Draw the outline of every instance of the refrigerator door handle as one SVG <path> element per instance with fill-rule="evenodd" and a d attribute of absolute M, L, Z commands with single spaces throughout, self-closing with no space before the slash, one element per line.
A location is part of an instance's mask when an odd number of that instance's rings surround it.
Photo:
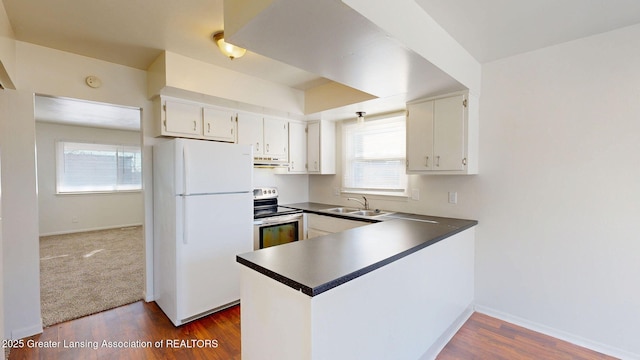
<path fill-rule="evenodd" d="M 188 182 L 189 176 L 189 171 L 188 158 L 189 160 L 188 151 L 188 147 L 184 145 L 182 154 L 183 156 L 183 195 L 188 195 L 187 190 L 188 192 L 187 180 Z"/>
<path fill-rule="evenodd" d="M 188 244 L 188 229 L 187 222 L 188 218 L 187 211 L 188 208 L 187 203 L 189 197 L 187 196 L 183 196 L 183 202 L 182 200 L 183 208 L 183 223 L 182 221 L 183 227 L 183 244 L 186 245 Z"/>

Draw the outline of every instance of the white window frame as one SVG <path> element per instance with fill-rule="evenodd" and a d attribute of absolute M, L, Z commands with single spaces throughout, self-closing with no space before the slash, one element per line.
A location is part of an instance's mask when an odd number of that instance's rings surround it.
<path fill-rule="evenodd" d="M 56 194 L 62 195 L 67 194 L 84 194 L 107 193 L 138 192 L 142 190 L 142 157 L 140 145 L 131 145 L 74 141 L 60 140 L 56 142 L 56 154 L 55 158 L 56 164 Z M 69 159 L 65 158 L 65 146 L 74 147 L 81 151 L 82 147 L 88 151 L 112 151 L 115 153 L 116 163 L 114 171 L 115 183 L 110 184 L 96 185 L 87 184 L 83 186 L 79 185 L 65 184 L 65 175 L 66 165 Z M 126 170 L 121 165 L 122 153 L 135 153 L 135 162 L 134 167 L 140 175 L 140 183 L 132 184 L 124 184 L 121 172 Z"/>
<path fill-rule="evenodd" d="M 403 113 L 390 114 L 386 116 L 369 119 L 363 124 L 359 124 L 355 122 L 343 122 L 341 127 L 342 135 L 342 193 L 349 193 L 403 197 L 408 197 L 409 178 L 406 173 L 406 118 L 403 111 Z M 361 130 L 370 130 L 375 126 L 380 132 L 384 127 L 393 126 L 393 124 L 398 125 L 402 127 L 402 132 L 397 137 L 394 143 L 397 147 L 394 151 L 390 151 L 391 155 L 378 157 L 374 156 L 363 156 L 358 159 L 352 159 L 350 147 L 353 141 L 350 137 L 354 136 Z M 359 162 L 361 167 L 367 161 L 390 161 L 397 162 L 398 186 L 385 188 L 375 187 L 369 187 L 364 184 L 358 184 L 354 161 Z M 382 146 L 391 144 L 389 142 L 384 141 L 376 144 Z"/>

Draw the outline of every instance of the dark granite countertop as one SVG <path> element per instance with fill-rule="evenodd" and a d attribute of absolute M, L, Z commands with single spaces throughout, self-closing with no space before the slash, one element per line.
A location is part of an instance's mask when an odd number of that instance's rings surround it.
<path fill-rule="evenodd" d="M 371 219 L 365 219 L 344 215 L 326 213 L 321 211 L 334 205 L 314 203 L 297 203 L 284 206 L 300 209 L 309 212 L 338 217 L 362 220 L 376 223 L 332 234 L 237 255 L 237 262 L 274 279 L 294 289 L 311 296 L 315 296 L 435 243 L 446 238 L 476 225 L 477 221 L 410 214 L 396 213 Z"/>

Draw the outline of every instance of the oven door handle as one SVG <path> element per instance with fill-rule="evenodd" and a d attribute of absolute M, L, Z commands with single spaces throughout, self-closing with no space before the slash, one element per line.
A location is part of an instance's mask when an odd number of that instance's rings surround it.
<path fill-rule="evenodd" d="M 302 219 L 302 215 L 303 214 L 299 213 L 298 214 L 288 215 L 284 215 L 278 216 L 259 219 L 255 219 L 254 221 L 254 225 L 269 225 L 289 222 L 294 221 L 298 221 Z"/>

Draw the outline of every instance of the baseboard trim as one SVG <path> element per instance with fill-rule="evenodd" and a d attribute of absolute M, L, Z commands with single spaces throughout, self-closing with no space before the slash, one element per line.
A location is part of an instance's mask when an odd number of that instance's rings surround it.
<path fill-rule="evenodd" d="M 439 354 L 455 335 L 470 317 L 474 311 L 474 307 L 471 303 L 460 315 L 432 345 L 418 360 L 431 360 L 436 359 Z"/>
<path fill-rule="evenodd" d="M 112 226 L 100 227 L 81 229 L 77 229 L 65 231 L 52 232 L 48 233 L 44 233 L 39 235 L 40 237 L 44 236 L 48 236 L 61 235 L 77 233 L 93 231 L 106 230 L 131 227 L 140 226 L 144 225 L 141 223 L 135 223 L 137 224 L 114 225 Z"/>
<path fill-rule="evenodd" d="M 42 321 L 39 324 L 14 330 L 11 331 L 11 339 L 21 339 L 32 336 L 37 334 L 41 334 L 43 331 Z"/>
<path fill-rule="evenodd" d="M 592 350 L 606 355 L 626 360 L 640 360 L 640 354 L 636 354 L 607 345 L 586 339 L 576 335 L 527 320 L 523 318 L 499 311 L 491 308 L 475 304 L 475 311 L 528 329 Z"/>

